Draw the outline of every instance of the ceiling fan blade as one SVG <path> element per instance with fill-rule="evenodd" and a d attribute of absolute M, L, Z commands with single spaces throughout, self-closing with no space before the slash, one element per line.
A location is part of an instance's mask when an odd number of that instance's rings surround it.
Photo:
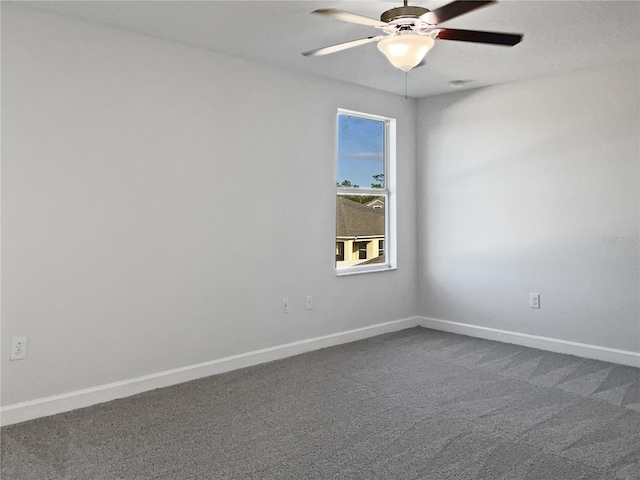
<path fill-rule="evenodd" d="M 381 35 L 377 36 L 373 36 L 329 46 L 301 53 L 305 56 L 320 56 L 329 54 L 341 51 L 347 49 L 355 47 L 379 40 L 385 37 L 385 35 Z"/>
<path fill-rule="evenodd" d="M 518 34 L 494 32 L 477 31 L 471 30 L 449 29 L 444 28 L 439 30 L 436 38 L 442 40 L 450 40 L 470 42 L 509 46 L 513 46 L 517 44 L 522 40 L 523 36 L 522 34 Z"/>
<path fill-rule="evenodd" d="M 326 8 L 324 9 L 318 9 L 312 12 L 314 14 L 319 14 L 331 17 L 335 19 L 347 22 L 370 26 L 377 27 L 384 27 L 389 25 L 385 22 L 356 14 L 337 9 Z"/>
<path fill-rule="evenodd" d="M 479 8 L 496 2 L 496 0 L 468 1 L 461 0 L 453 2 L 435 10 L 426 13 L 420 17 L 424 21 L 432 25 L 436 25 L 464 14 Z"/>

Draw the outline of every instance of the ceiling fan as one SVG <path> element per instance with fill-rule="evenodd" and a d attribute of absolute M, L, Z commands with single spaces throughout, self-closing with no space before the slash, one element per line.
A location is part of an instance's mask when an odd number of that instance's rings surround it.
<path fill-rule="evenodd" d="M 375 27 L 383 31 L 383 35 L 372 36 L 304 52 L 303 56 L 319 56 L 333 53 L 377 41 L 378 49 L 386 56 L 393 66 L 407 72 L 422 62 L 426 54 L 433 46 L 436 40 L 450 40 L 509 46 L 514 46 L 522 40 L 523 35 L 519 34 L 442 28 L 437 25 L 477 9 L 497 2 L 493 0 L 468 1 L 458 0 L 432 11 L 419 6 L 409 6 L 408 1 L 404 0 L 404 5 L 385 11 L 378 20 L 337 9 L 318 9 L 311 13 L 326 16 L 342 21 Z"/>

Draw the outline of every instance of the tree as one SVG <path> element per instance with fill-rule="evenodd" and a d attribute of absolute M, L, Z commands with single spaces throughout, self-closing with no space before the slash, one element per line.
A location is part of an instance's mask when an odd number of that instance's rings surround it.
<path fill-rule="evenodd" d="M 344 180 L 340 183 L 337 182 L 337 186 L 339 187 L 350 188 L 359 188 L 359 185 L 355 185 L 353 184 L 348 180 Z"/>
<path fill-rule="evenodd" d="M 344 195 L 344 198 L 363 204 L 369 203 L 371 201 L 379 197 L 370 195 Z M 371 183 L 371 188 L 383 188 L 384 174 L 376 174 L 378 175 L 373 175 L 374 181 L 378 183 Z M 337 182 L 337 187 L 350 188 L 360 188 L 359 185 L 354 185 L 348 180 L 343 180 L 341 183 Z"/>
<path fill-rule="evenodd" d="M 373 175 L 374 180 L 376 183 L 371 183 L 371 188 L 384 188 L 384 173 L 381 174 Z"/>

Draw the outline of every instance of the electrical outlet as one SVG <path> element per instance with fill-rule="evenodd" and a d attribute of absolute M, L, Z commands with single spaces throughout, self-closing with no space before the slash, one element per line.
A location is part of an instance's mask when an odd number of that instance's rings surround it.
<path fill-rule="evenodd" d="M 283 298 L 281 301 L 281 313 L 289 313 L 289 302 L 288 298 Z"/>
<path fill-rule="evenodd" d="M 13 337 L 11 351 L 10 360 L 14 360 L 25 359 L 26 353 L 27 337 Z"/>
<path fill-rule="evenodd" d="M 536 293 L 530 293 L 530 308 L 534 308 L 539 309 L 540 307 L 540 295 Z"/>
<path fill-rule="evenodd" d="M 306 300 L 305 309 L 307 310 L 311 310 L 313 306 L 312 301 L 312 295 L 308 295 L 306 296 Z"/>

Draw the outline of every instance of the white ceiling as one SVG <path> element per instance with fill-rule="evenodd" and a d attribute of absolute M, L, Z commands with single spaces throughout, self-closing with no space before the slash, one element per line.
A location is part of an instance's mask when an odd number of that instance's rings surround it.
<path fill-rule="evenodd" d="M 22 6 L 120 28 L 289 69 L 332 78 L 404 95 L 404 74 L 390 65 L 373 43 L 323 57 L 303 57 L 299 52 L 376 34 L 378 29 L 308 14 L 318 8 L 338 8 L 378 19 L 384 10 L 402 5 L 402 1 L 235 1 L 108 1 L 17 2 Z M 504 0 L 498 3 L 464 15 L 442 25 L 446 27 L 524 33 L 524 41 L 512 48 L 450 41 L 438 41 L 427 57 L 427 65 L 409 72 L 409 96 L 422 97 L 450 91 L 449 80 L 471 80 L 470 88 L 612 64 L 640 60 L 640 1 Z M 409 2 L 433 10 L 450 1 L 429 0 Z"/>

